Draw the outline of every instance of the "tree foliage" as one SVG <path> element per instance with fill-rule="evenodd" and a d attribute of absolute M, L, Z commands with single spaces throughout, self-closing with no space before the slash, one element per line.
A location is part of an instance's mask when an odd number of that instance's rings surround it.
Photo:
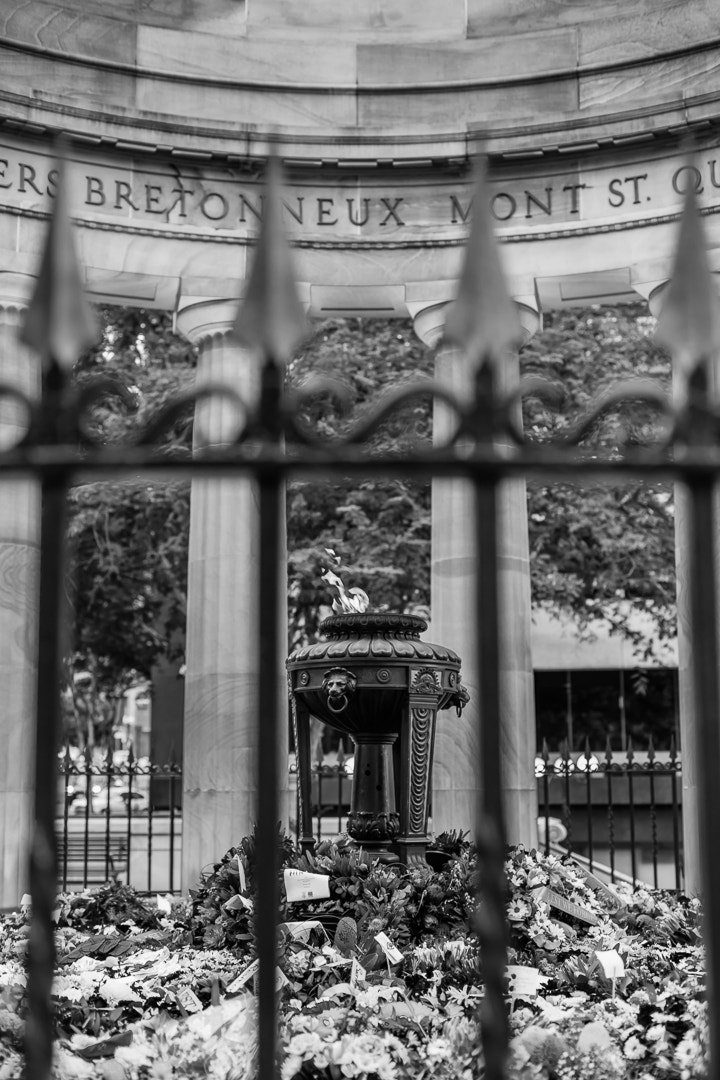
<path fill-rule="evenodd" d="M 85 670 L 106 692 L 139 674 L 147 677 L 158 658 L 183 652 L 190 488 L 184 481 L 149 483 L 137 477 L 124 481 L 80 486 L 73 491 L 70 532 L 74 547 L 73 585 L 77 616 L 75 670 Z M 674 572 L 672 502 L 670 488 L 636 483 L 620 487 L 532 483 L 528 487 L 533 602 L 585 625 L 598 618 L 631 638 L 637 632 L 625 619 L 629 607 L 647 612 L 661 637 L 674 633 Z M 287 488 L 291 640 L 313 637 L 331 599 L 321 575 L 335 551 L 348 585 L 364 588 L 374 607 L 406 611 L 428 610 L 430 591 L 430 485 L 390 477 L 382 480 L 294 481 Z M 563 402 L 555 412 L 534 398 L 526 402 L 524 422 L 530 437 L 541 441 L 569 425 L 605 387 L 627 376 L 642 376 L 669 385 L 669 361 L 651 342 L 652 319 L 639 307 L 550 313 L 543 331 L 520 354 L 523 373 L 542 374 L 563 386 Z M 334 380 L 335 389 L 318 390 L 303 419 L 326 437 L 342 431 L 390 386 L 431 376 L 433 355 L 415 339 L 409 323 L 354 320 L 320 323 L 312 341 L 289 366 L 288 387 L 306 386 L 317 378 Z M 173 333 L 169 316 L 156 312 L 105 308 L 103 342 L 77 365 L 79 380 L 98 372 L 111 373 L 138 388 L 139 410 L 130 416 L 112 402 L 97 411 L 92 421 L 104 438 L 112 441 L 135 433 L 168 396 L 193 382 L 195 357 L 191 347 Z M 373 445 L 398 453 L 409 438 L 428 442 L 431 437 L 431 401 L 422 394 L 372 435 Z M 630 440 L 645 441 L 656 421 L 648 408 L 626 408 L 600 419 L 583 442 L 590 454 L 595 444 L 616 445 L 621 428 Z M 193 417 L 189 414 L 175 422 L 165 444 L 190 452 Z"/>
<path fill-rule="evenodd" d="M 288 485 L 289 588 L 291 600 L 291 641 L 314 638 L 321 617 L 329 612 L 330 594 L 320 575 L 331 564 L 330 549 L 341 559 L 340 573 L 367 592 L 373 608 L 407 612 L 428 611 L 430 588 L 430 484 L 395 478 L 360 481 L 347 479 L 339 482 L 295 481 Z M 320 393 L 303 418 L 325 438 L 338 434 L 363 415 L 380 394 L 397 385 L 426 379 L 432 372 L 432 355 L 415 337 L 409 324 L 394 321 L 377 323 L 357 319 L 323 323 L 310 344 L 292 364 L 288 375 L 291 386 L 305 386 L 314 378 L 332 378 L 342 394 Z M 370 444 L 398 454 L 409 439 L 431 441 L 431 406 L 428 394 L 409 403 L 371 437 Z"/>
<path fill-rule="evenodd" d="M 629 638 L 645 653 L 652 649 L 652 637 L 627 618 L 630 611 L 642 611 L 659 638 L 673 637 L 676 630 L 673 502 L 670 484 L 632 481 L 621 485 L 528 483 L 528 502 L 533 603 L 571 617 L 582 629 L 597 621 Z M 524 420 L 529 437 L 542 441 L 575 424 L 602 395 L 621 380 L 643 378 L 670 392 L 670 364 L 667 355 L 653 343 L 654 320 L 642 305 L 621 308 L 555 312 L 546 317 L 544 332 L 528 343 L 521 356 L 523 373 L 543 376 L 558 383 L 564 393 L 561 408 L 553 414 L 534 401 L 527 401 Z M 634 402 L 602 415 L 580 444 L 590 456 L 599 444 L 611 452 L 620 440 L 641 446 L 658 435 L 659 419 L 650 407 Z"/>
<path fill-rule="evenodd" d="M 96 727 L 104 726 L 103 713 L 112 711 L 112 698 L 139 676 L 147 678 L 158 657 L 182 653 L 184 640 L 189 510 L 189 484 L 185 481 L 148 482 L 147 478 L 129 477 L 125 480 L 78 485 L 71 493 L 69 534 L 72 561 L 71 586 L 75 608 L 75 643 L 71 660 L 70 697 L 66 710 L 70 728 L 88 714 L 88 691 L 97 703 L 103 695 L 111 700 L 107 710 L 92 709 Z M 96 435 L 110 442 L 134 437 L 168 397 L 193 383 L 195 355 L 188 343 L 173 333 L 170 318 L 162 312 L 102 308 L 103 338 L 99 345 L 79 360 L 75 373 L 79 382 L 97 374 L 112 375 L 135 391 L 138 409 L 126 413 L 114 397 L 95 410 L 90 421 Z M 178 417 L 165 436 L 165 446 L 190 451 L 193 413 Z"/>

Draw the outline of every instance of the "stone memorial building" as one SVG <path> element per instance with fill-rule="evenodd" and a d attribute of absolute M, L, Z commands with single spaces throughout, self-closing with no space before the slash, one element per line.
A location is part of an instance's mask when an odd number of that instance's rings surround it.
<path fill-rule="evenodd" d="M 720 266 L 720 36 L 714 0 L 609 0 L 605 3 L 514 0 L 122 0 L 0 0 L 0 379 L 33 389 L 39 384 L 35 362 L 14 337 L 31 290 L 56 183 L 53 141 L 62 132 L 68 148 L 72 206 L 87 291 L 94 300 L 173 311 L 178 329 L 199 346 L 199 380 L 223 380 L 252 395 L 258 379 L 256 358 L 239 350 L 230 333 L 262 212 L 262 171 L 271 152 L 284 162 L 286 227 L 294 247 L 301 295 L 310 316 L 409 316 L 423 341 L 437 341 L 458 275 L 471 211 L 473 157 L 488 154 L 489 198 L 507 278 L 527 336 L 535 333 L 547 308 L 643 298 L 653 310 L 668 278 L 676 222 L 686 188 L 693 187 L 706 220 L 712 267 Z M 193 482 L 184 748 L 184 882 L 246 830 L 252 814 L 256 640 L 254 633 L 255 503 L 249 481 L 202 479 Z M 0 905 L 16 903 L 29 832 L 38 493 L 28 479 L 3 483 L 0 516 L 0 847 Z M 502 591 L 507 618 L 502 648 L 505 781 L 510 839 L 533 841 L 536 814 L 528 556 L 523 484 L 515 481 L 503 489 Z M 443 481 L 434 491 L 432 636 L 463 655 L 464 680 L 478 701 L 468 583 L 474 569 L 466 489 L 462 481 Z M 475 801 L 476 704 L 461 719 L 445 713 L 438 734 L 434 783 L 435 826 L 469 826 Z M 461 387 L 469 374 L 456 354 L 442 356 L 440 375 Z M 209 406 L 201 420 L 207 431 L 221 432 L 225 418 L 221 406 Z M 0 426 L 11 435 L 14 419 L 0 411 Z"/>

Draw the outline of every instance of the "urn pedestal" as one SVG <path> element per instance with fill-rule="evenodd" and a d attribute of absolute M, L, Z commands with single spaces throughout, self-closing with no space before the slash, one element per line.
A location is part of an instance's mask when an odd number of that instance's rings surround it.
<path fill-rule="evenodd" d="M 312 715 L 354 741 L 355 755 L 348 833 L 361 846 L 384 861 L 425 862 L 435 724 L 438 711 L 453 706 L 460 712 L 468 698 L 460 679 L 460 658 L 450 649 L 419 640 L 428 623 L 419 616 L 370 613 L 334 615 L 321 623 L 322 642 L 296 650 L 286 661 L 298 763 L 299 829 L 301 846 L 305 849 L 313 846 L 310 794 L 311 767 L 310 758 L 309 721 Z"/>

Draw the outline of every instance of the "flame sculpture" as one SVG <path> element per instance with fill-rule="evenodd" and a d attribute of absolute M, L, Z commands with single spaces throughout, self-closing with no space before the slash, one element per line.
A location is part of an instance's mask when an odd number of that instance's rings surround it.
<path fill-rule="evenodd" d="M 342 579 L 332 569 L 322 571 L 322 580 L 337 590 L 337 595 L 332 601 L 332 611 L 337 614 L 350 613 L 362 613 L 368 610 L 369 604 L 369 599 L 365 591 L 357 587 L 346 589 Z M 340 559 L 332 549 L 324 549 L 332 557 L 336 564 L 340 565 Z"/>

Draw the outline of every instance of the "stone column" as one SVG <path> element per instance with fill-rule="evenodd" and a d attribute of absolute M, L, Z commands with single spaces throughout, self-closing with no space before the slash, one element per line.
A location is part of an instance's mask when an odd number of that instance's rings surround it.
<path fill-rule="evenodd" d="M 29 853 L 33 819 L 33 791 L 35 684 L 37 665 L 37 610 L 39 555 L 40 485 L 36 480 L 19 478 L 0 480 L 0 692 L 3 701 L 0 711 L 0 865 L 0 908 L 16 906 L 28 886 Z M 33 280 L 25 275 L 2 273 L 0 277 L 0 380 L 15 386 L 32 398 L 39 396 L 40 368 L 37 356 L 17 339 Z M 0 445 L 4 448 L 16 442 L 23 432 L 21 409 L 10 401 L 0 397 Z"/>
<path fill-rule="evenodd" d="M 431 588 L 432 640 L 455 650 L 462 658 L 462 678 L 471 698 L 459 719 L 451 709 L 438 714 L 433 775 L 432 827 L 435 834 L 445 829 L 474 830 L 480 779 L 478 775 L 480 704 L 482 689 L 478 684 L 477 649 L 474 602 L 475 546 L 472 487 L 467 480 L 434 480 L 432 492 L 432 575 Z M 533 673 L 530 646 L 531 609 L 526 494 L 524 479 L 503 481 L 499 493 L 499 557 L 501 620 L 500 656 L 502 687 L 501 711 L 503 775 L 507 838 L 510 843 L 537 844 L 537 800 L 534 761 L 536 747 Z M 465 358 L 456 350 L 443 350 L 437 357 L 435 377 L 462 395 L 471 391 L 471 372 Z M 429 345 L 439 338 L 444 320 L 442 306 L 424 311 L 414 320 L 417 333 Z M 446 435 L 455 422 L 445 406 L 437 405 L 433 424 L 437 438 Z M 509 388 L 519 379 L 518 355 L 509 355 L 506 361 L 504 384 Z M 519 304 L 523 325 L 529 338 L 539 323 L 537 312 Z"/>
<path fill-rule="evenodd" d="M 209 866 L 252 830 L 256 819 L 258 691 L 258 504 L 255 482 L 243 476 L 194 479 L 191 488 L 183 768 L 183 831 L 182 890 L 195 886 L 202 869 Z M 220 382 L 235 389 L 247 402 L 257 401 L 260 385 L 260 362 L 257 356 L 238 346 L 231 331 L 237 303 L 206 300 L 183 308 L 178 314 L 177 328 L 199 346 L 197 384 Z M 214 398 L 196 409 L 195 442 L 218 442 L 231 436 L 238 415 L 229 402 Z M 287 722 L 283 724 L 278 750 L 284 787 L 280 794 L 285 820 L 287 803 Z M 278 678 L 283 686 L 279 701 L 286 701 L 284 655 L 278 658 Z M 286 608 L 278 615 L 286 626 Z"/>

